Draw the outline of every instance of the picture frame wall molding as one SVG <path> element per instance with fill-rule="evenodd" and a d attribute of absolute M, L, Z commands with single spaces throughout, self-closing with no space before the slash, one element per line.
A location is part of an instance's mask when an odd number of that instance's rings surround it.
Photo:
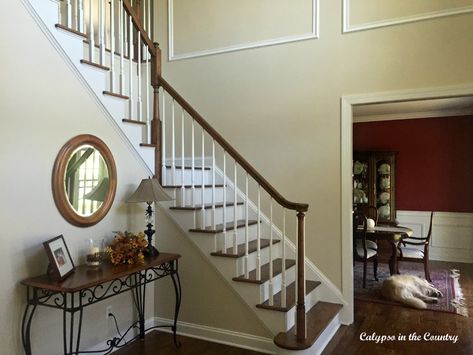
<path fill-rule="evenodd" d="M 343 26 L 342 33 L 348 33 L 367 30 L 396 25 L 421 21 L 438 18 L 463 14 L 469 13 L 473 13 L 473 5 L 429 12 L 406 16 L 397 17 L 354 25 L 350 23 L 350 0 L 343 0 L 342 9 L 342 22 Z"/>
<path fill-rule="evenodd" d="M 257 48 L 288 43 L 319 38 L 319 0 L 311 0 L 312 9 L 311 13 L 312 19 L 310 32 L 267 39 L 263 40 L 232 45 L 187 52 L 177 54 L 175 53 L 174 22 L 174 0 L 168 0 L 168 60 L 173 61 L 201 57 L 237 51 L 248 49 Z"/>

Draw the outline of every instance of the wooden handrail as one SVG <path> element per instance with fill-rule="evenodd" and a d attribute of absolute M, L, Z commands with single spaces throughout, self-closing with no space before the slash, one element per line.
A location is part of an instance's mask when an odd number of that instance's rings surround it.
<path fill-rule="evenodd" d="M 308 204 L 291 202 L 286 199 L 252 166 L 202 117 L 166 80 L 160 76 L 159 82 L 163 89 L 169 93 L 174 99 L 213 139 L 220 144 L 225 151 L 236 160 L 241 167 L 252 176 L 255 181 L 271 196 L 282 206 L 288 209 L 302 212 L 306 212 L 308 209 Z"/>
<path fill-rule="evenodd" d="M 141 37 L 145 43 L 148 48 L 149 51 L 152 56 L 156 56 L 156 50 L 155 50 L 153 42 L 149 37 L 142 25 L 137 14 L 135 12 L 129 1 L 130 0 L 122 0 L 125 11 L 131 16 L 132 20 L 132 21 L 140 34 Z"/>

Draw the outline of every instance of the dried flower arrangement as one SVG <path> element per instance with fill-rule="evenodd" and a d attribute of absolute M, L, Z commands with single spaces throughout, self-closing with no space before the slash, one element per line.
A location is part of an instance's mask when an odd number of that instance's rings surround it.
<path fill-rule="evenodd" d="M 143 232 L 138 233 L 136 235 L 130 232 L 123 232 L 125 233 L 120 232 L 116 235 L 110 245 L 106 249 L 107 254 L 110 256 L 110 260 L 114 265 L 125 264 L 133 264 L 143 262 L 144 258 L 143 252 L 147 249 L 148 243 Z"/>

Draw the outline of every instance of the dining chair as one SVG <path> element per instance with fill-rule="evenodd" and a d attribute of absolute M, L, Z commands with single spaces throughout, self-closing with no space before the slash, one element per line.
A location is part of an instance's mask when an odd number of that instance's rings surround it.
<path fill-rule="evenodd" d="M 429 229 L 426 237 L 403 237 L 400 241 L 398 245 L 397 260 L 397 272 L 399 275 L 399 261 L 418 262 L 422 262 L 424 266 L 425 277 L 427 281 L 431 282 L 429 267 L 429 248 L 432 231 L 433 212 L 431 212 Z M 423 250 L 419 249 L 415 247 L 409 247 L 411 246 L 423 246 Z"/>
<path fill-rule="evenodd" d="M 378 264 L 377 255 L 377 244 L 373 241 L 366 239 L 367 223 L 367 218 L 362 211 L 355 211 L 353 215 L 353 255 L 354 261 L 363 261 L 363 288 L 367 287 L 366 286 L 366 282 L 367 266 L 368 261 L 373 261 L 374 278 L 378 282 L 377 273 L 377 268 Z"/>

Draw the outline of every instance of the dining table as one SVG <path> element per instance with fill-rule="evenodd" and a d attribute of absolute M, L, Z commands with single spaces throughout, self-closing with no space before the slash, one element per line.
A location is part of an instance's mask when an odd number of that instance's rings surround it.
<path fill-rule="evenodd" d="M 366 230 L 366 238 L 375 241 L 378 245 L 378 262 L 385 262 L 389 263 L 390 275 L 397 273 L 397 248 L 399 241 L 403 238 L 413 236 L 413 230 L 407 227 L 388 225 L 375 225 L 375 226 Z"/>

